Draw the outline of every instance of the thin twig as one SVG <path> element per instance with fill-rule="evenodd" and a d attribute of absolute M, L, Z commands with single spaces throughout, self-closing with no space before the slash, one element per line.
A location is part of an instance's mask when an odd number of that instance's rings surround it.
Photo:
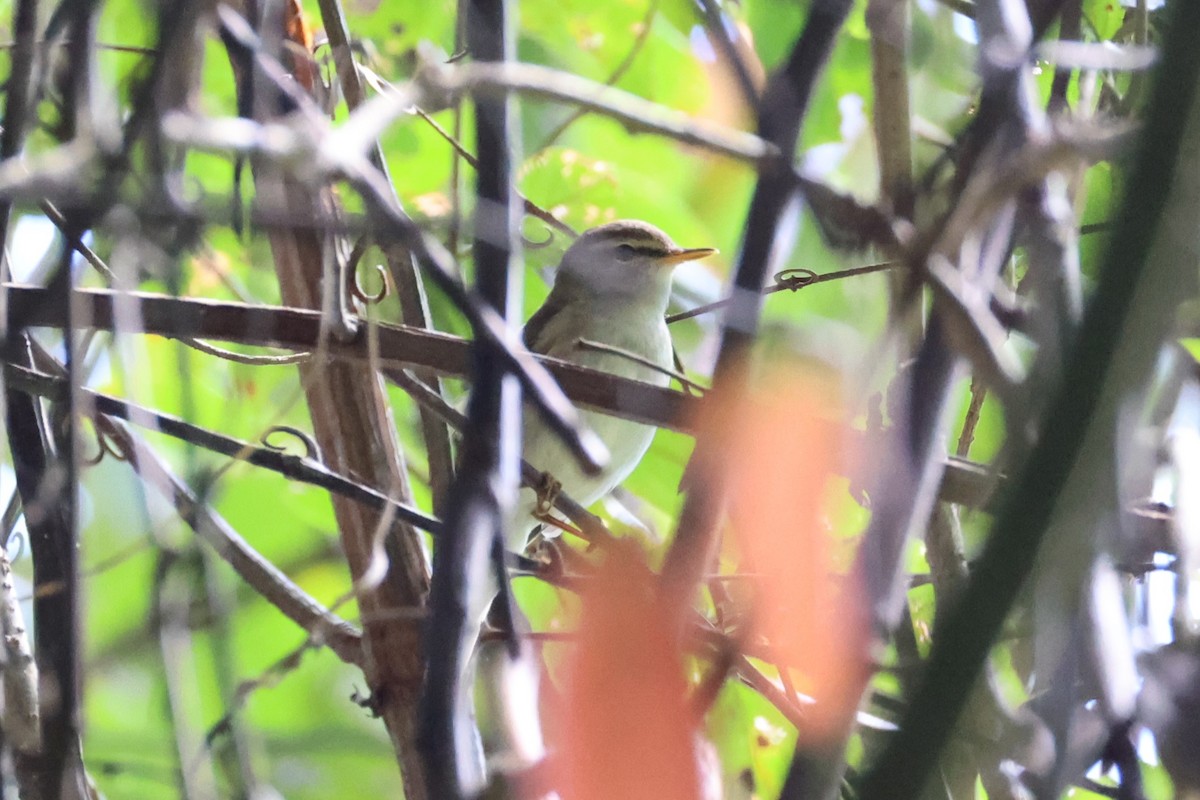
<path fill-rule="evenodd" d="M 758 91 L 746 61 L 732 40 L 726 27 L 726 18 L 716 0 L 700 0 L 698 5 L 704 19 L 709 38 L 716 43 L 717 48 L 729 63 L 733 71 L 744 102 L 748 108 L 754 108 L 758 99 Z"/>
<path fill-rule="evenodd" d="M 612 354 L 633 362 L 678 381 L 684 386 L 701 393 L 707 391 L 707 387 L 693 381 L 681 372 L 660 365 L 651 360 L 626 349 L 582 338 L 577 338 L 574 344 L 579 349 Z"/>
<path fill-rule="evenodd" d="M 274 356 L 260 355 L 249 355 L 214 346 L 197 339 L 184 337 L 179 339 L 180 342 L 200 352 L 236 363 L 252 366 L 284 366 L 298 364 L 309 360 L 313 357 L 312 353 L 304 351 Z"/>
<path fill-rule="evenodd" d="M 230 457 L 274 471 L 286 477 L 323 488 L 357 501 L 375 510 L 393 509 L 398 517 L 421 529 L 436 533 L 440 530 L 440 522 L 417 509 L 401 504 L 379 491 L 336 474 L 313 460 L 285 454 L 269 447 L 258 447 L 187 422 L 177 417 L 153 411 L 137 404 L 84 388 L 80 390 L 82 399 L 103 414 L 150 427 L 162 433 Z M 66 391 L 65 379 L 6 364 L 6 380 L 15 388 L 51 399 L 60 398 Z"/>
<path fill-rule="evenodd" d="M 784 291 L 795 291 L 813 285 L 903 267 L 903 261 L 889 261 L 821 274 L 802 268 L 795 268 L 782 271 L 775 276 L 775 283 L 762 290 L 763 295 Z M 728 306 L 732 300 L 726 298 L 667 316 L 666 323 L 670 324 L 699 316 Z"/>
<path fill-rule="evenodd" d="M 387 378 L 410 394 L 416 402 L 431 409 L 455 430 L 462 431 L 466 423 L 466 417 L 432 389 L 404 370 L 385 369 L 384 373 Z M 577 534 L 592 544 L 611 542 L 615 537 L 607 528 L 601 519 L 573 500 L 565 492 L 559 491 L 554 498 L 552 506 L 578 527 Z M 545 473 L 523 459 L 521 465 L 522 486 L 537 489 Z"/>
<path fill-rule="evenodd" d="M 970 448 L 974 438 L 975 430 L 979 421 L 983 404 L 986 397 L 986 387 L 978 380 L 973 377 L 970 388 L 970 403 L 956 447 L 955 455 L 961 458 L 969 457 Z"/>
<path fill-rule="evenodd" d="M 184 344 L 206 354 L 237 363 L 253 366 L 275 366 L 296 364 L 311 358 L 312 354 L 307 352 L 293 353 L 276 356 L 252 356 L 217 347 L 196 339 L 184 337 L 179 340 Z M 116 281 L 115 274 L 102 258 L 88 245 L 79 238 L 69 242 L 71 247 L 108 280 L 111 287 Z M 60 211 L 48 200 L 43 200 L 39 205 L 47 218 L 58 228 L 65 233 L 67 229 L 67 224 Z"/>
<path fill-rule="evenodd" d="M 364 105 L 321 146 L 334 164 L 338 153 L 350 154 L 362 152 L 363 142 L 373 140 L 395 120 L 407 115 L 414 105 L 430 110 L 448 107 L 466 93 L 517 91 L 527 95 L 571 103 L 614 118 L 633 131 L 659 134 L 741 161 L 762 165 L 776 163 L 780 151 L 757 136 L 706 122 L 699 122 L 681 112 L 661 106 L 626 92 L 559 71 L 531 64 L 511 63 L 436 64 L 427 61 L 420 66 L 413 82 L 397 85 L 396 92 L 374 98 Z"/>
<path fill-rule="evenodd" d="M 149 56 L 156 56 L 158 52 L 157 48 L 131 45 L 127 45 L 99 42 L 95 42 L 92 46 L 99 50 Z M 44 47 L 48 44 L 65 47 L 71 43 L 69 38 L 50 41 L 39 38 L 28 43 L 40 47 Z M 25 46 L 25 42 L 10 42 L 0 42 L 0 50 L 12 50 Z"/>
<path fill-rule="evenodd" d="M 572 238 L 578 237 L 578 231 L 520 193 L 516 193 L 518 198 L 522 202 L 524 213 L 540 220 L 556 230 Z M 452 148 L 456 153 L 474 169 L 478 169 L 478 161 L 451 133 L 447 131 L 427 113 L 419 108 L 414 108 L 415 114 L 428 123 Z"/>
<path fill-rule="evenodd" d="M 138 555 L 146 551 L 153 544 L 147 538 L 141 538 L 123 549 L 86 567 L 82 570 L 81 575 L 86 578 L 99 576 L 127 562 Z"/>
<path fill-rule="evenodd" d="M 152 449 L 120 423 L 99 416 L 97 424 L 122 447 L 127 458 L 144 480 L 174 503 L 181 518 L 203 539 L 261 596 L 319 641 L 326 643 L 344 662 L 357 665 L 362 664 L 361 635 L 355 628 L 323 607 L 256 551 L 221 517 L 191 491 Z"/>
<path fill-rule="evenodd" d="M 739 654 L 734 661 L 733 671 L 745 684 L 756 691 L 781 712 L 788 721 L 799 730 L 804 730 L 807 723 L 805 713 L 786 691 L 782 689 L 745 656 Z"/>
<path fill-rule="evenodd" d="M 178 763 L 179 795 L 186 800 L 215 797 L 217 792 L 214 759 L 211 750 L 203 746 L 199 709 L 191 702 L 191 689 L 197 684 L 194 672 L 195 631 L 190 619 L 195 593 L 190 566 L 174 549 L 163 548 L 158 550 L 151 593 L 154 611 L 149 623 L 158 641 L 165 695 L 165 716 Z"/>
<path fill-rule="evenodd" d="M 94 268 L 111 283 L 115 282 L 115 277 L 112 271 L 93 249 L 77 237 L 69 237 L 69 245 L 78 253 Z M 66 220 L 58 209 L 49 200 L 44 200 L 39 203 L 41 209 L 49 221 L 63 233 L 68 234 L 68 225 Z"/>
<path fill-rule="evenodd" d="M 321 643 L 310 635 L 297 647 L 267 667 L 256 677 L 242 681 L 236 688 L 231 706 L 217 722 L 210 726 L 205 736 L 206 745 L 212 746 L 218 738 L 228 731 L 236 713 L 242 709 L 251 695 L 258 690 L 274 686 L 290 673 L 298 669 L 305 654 L 321 647 Z"/>
<path fill-rule="evenodd" d="M 655 16 L 661 0 L 652 0 L 648 3 L 646 13 L 640 24 L 636 37 L 625 56 L 604 82 L 604 86 L 614 86 L 631 67 L 648 40 Z M 540 152 L 552 146 L 565 132 L 573 124 L 588 113 L 586 109 L 580 108 L 574 111 L 554 129 L 534 152 Z"/>

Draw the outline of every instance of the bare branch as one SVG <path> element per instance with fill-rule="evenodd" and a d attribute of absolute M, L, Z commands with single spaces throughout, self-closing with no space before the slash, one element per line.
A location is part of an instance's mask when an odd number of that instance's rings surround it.
<path fill-rule="evenodd" d="M 366 99 L 350 45 L 350 35 L 344 11 L 339 0 L 320 0 L 321 15 L 333 54 L 339 82 L 349 110 L 353 111 Z M 389 272 L 400 297 L 402 318 L 406 324 L 421 328 L 432 329 L 425 289 L 412 253 L 405 248 L 391 247 L 385 251 Z M 430 472 L 430 481 L 436 513 L 443 514 L 454 467 L 447 428 L 427 413 L 422 411 L 421 422 Z M 391 183 L 382 149 L 376 139 L 370 151 L 370 161 L 386 180 Z M 437 375 L 425 373 L 421 377 L 433 385 L 438 385 Z"/>
<path fill-rule="evenodd" d="M 302 310 L 135 293 L 141 311 L 143 332 L 176 338 L 187 336 L 303 350 L 313 349 L 318 339 L 319 315 Z M 544 356 L 533 356 L 552 373 L 569 397 L 585 406 L 624 418 L 683 432 L 691 432 L 700 401 L 681 392 L 621 377 Z M 402 369 L 415 363 L 448 375 L 465 375 L 469 343 L 457 337 L 398 326 L 379 325 L 379 364 L 386 369 Z M 960 460 L 950 459 L 941 497 L 947 501 L 974 506 L 982 505 L 990 495 L 994 482 L 985 468 Z M 86 327 L 114 331 L 114 300 L 118 293 L 105 290 L 78 290 Z M 30 322 L 43 327 L 63 324 L 43 300 L 44 290 L 8 285 L 12 304 L 30 308 Z M 367 361 L 365 345 L 330 343 L 330 356 Z M 295 476 L 336 492 L 336 486 L 318 482 L 316 474 L 305 479 L 298 471 Z M 251 462 L 281 472 L 286 468 L 255 460 Z M 229 453 L 246 452 L 241 442 Z"/>
<path fill-rule="evenodd" d="M 133 435 L 123 424 L 99 416 L 96 423 L 119 444 L 131 465 L 145 481 L 174 504 L 181 518 L 227 562 L 259 595 L 307 632 L 316 642 L 326 644 L 346 663 L 362 666 L 361 634 L 352 626 L 323 607 L 254 549 L 219 515 L 195 494 L 140 437 Z"/>
<path fill-rule="evenodd" d="M 656 133 L 742 161 L 769 163 L 778 159 L 779 150 L 752 134 L 731 130 L 706 122 L 698 122 L 685 114 L 659 105 L 618 89 L 545 67 L 519 63 L 475 63 L 448 65 L 426 60 L 419 69 L 413 82 L 397 86 L 395 93 L 380 96 L 365 103 L 329 143 L 325 151 L 336 164 L 336 152 L 362 152 L 362 141 L 374 137 L 416 105 L 432 112 L 450 106 L 458 97 L 475 92 L 494 94 L 510 91 L 574 104 L 616 119 L 632 131 Z"/>
<path fill-rule="evenodd" d="M 288 478 L 320 487 L 361 503 L 374 510 L 391 509 L 397 517 L 434 534 L 440 531 L 440 522 L 415 508 L 399 502 L 376 489 L 337 475 L 315 459 L 292 456 L 268 446 L 258 447 L 193 424 L 174 416 L 156 412 L 131 402 L 83 388 L 80 392 L 82 399 L 100 413 L 142 425 L 147 425 L 164 434 L 251 464 L 274 471 Z M 66 379 L 7 364 L 6 379 L 14 388 L 54 400 L 62 399 L 67 390 Z"/>

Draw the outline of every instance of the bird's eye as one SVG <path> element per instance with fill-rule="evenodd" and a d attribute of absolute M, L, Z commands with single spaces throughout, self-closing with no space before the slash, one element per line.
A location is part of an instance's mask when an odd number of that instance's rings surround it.
<path fill-rule="evenodd" d="M 615 250 L 615 256 L 618 261 L 626 262 L 631 260 L 635 254 L 634 248 L 628 244 L 619 244 Z"/>

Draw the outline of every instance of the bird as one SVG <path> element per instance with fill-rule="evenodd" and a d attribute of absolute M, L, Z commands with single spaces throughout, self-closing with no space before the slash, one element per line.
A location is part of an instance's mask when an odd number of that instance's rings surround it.
<path fill-rule="evenodd" d="M 716 254 L 714 247 L 682 248 L 657 227 L 643 221 L 619 220 L 587 230 L 567 248 L 557 269 L 551 291 L 541 307 L 530 317 L 521 334 L 525 345 L 532 352 L 660 386 L 668 385 L 673 364 L 672 340 L 665 320 L 674 266 Z M 587 475 L 551 429 L 527 405 L 523 420 L 523 451 L 525 459 L 547 476 L 540 490 L 523 489 L 506 542 L 510 550 L 523 551 L 530 535 L 544 519 L 538 508 L 548 506 L 548 496 L 560 490 L 585 507 L 609 493 L 633 471 L 649 447 L 655 433 L 654 427 L 592 411 L 582 411 L 583 422 L 597 434 L 611 453 L 609 463 L 596 475 Z M 655 365 L 656 369 L 629 356 Z"/>
<path fill-rule="evenodd" d="M 591 228 L 576 239 L 566 250 L 557 269 L 549 296 L 523 327 L 522 342 L 532 352 L 660 386 L 668 385 L 673 361 L 672 340 L 665 320 L 674 266 L 717 253 L 713 248 L 682 248 L 657 227 L 641 221 L 622 220 Z M 568 449 L 528 403 L 522 413 L 523 456 L 535 469 L 543 471 L 542 487 L 522 489 L 505 528 L 505 546 L 509 551 L 524 552 L 531 534 L 544 522 L 551 496 L 560 490 L 585 507 L 603 497 L 628 476 L 648 450 L 655 432 L 654 427 L 591 411 L 582 411 L 582 421 L 605 443 L 610 455 L 608 463 L 597 475 L 586 474 Z M 470 648 L 475 656 L 464 667 L 461 685 L 472 686 L 475 667 L 485 676 L 475 697 L 489 719 L 510 718 L 510 726 L 493 726 L 504 741 L 492 740 L 488 752 L 504 752 L 520 763 L 536 763 L 546 755 L 539 725 L 523 717 L 524 707 L 510 708 L 512 691 L 497 688 L 511 685 L 514 673 L 505 649 L 499 642 L 479 642 L 478 635 Z M 492 604 L 500 588 L 493 574 L 473 597 L 471 610 L 481 629 L 488 627 L 488 608 L 509 610 L 508 626 L 522 630 L 529 628 L 518 607 Z"/>

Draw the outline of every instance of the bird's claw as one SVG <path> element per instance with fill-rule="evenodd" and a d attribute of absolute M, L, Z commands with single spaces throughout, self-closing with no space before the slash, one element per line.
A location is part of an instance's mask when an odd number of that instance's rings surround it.
<path fill-rule="evenodd" d="M 533 488 L 536 495 L 536 503 L 533 514 L 537 518 L 544 521 L 550 516 L 550 512 L 562 488 L 562 484 L 548 472 L 542 472 L 537 483 Z"/>
<path fill-rule="evenodd" d="M 557 537 L 549 538 L 544 535 L 538 538 L 535 551 L 531 556 L 544 565 L 549 576 L 562 576 L 566 574 L 563 556 L 560 549 L 562 545 Z"/>

